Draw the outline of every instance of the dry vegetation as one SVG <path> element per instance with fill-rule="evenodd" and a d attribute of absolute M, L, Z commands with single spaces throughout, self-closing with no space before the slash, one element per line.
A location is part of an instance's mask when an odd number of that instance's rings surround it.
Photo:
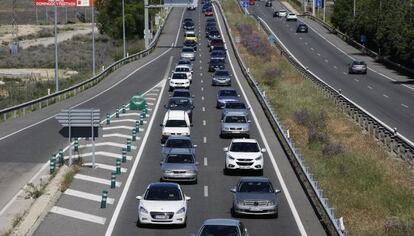
<path fill-rule="evenodd" d="M 234 0 L 223 0 L 223 6 L 234 33 L 241 38 L 241 42 L 238 46 L 243 58 L 249 67 L 254 76 L 266 91 L 267 96 L 290 132 L 293 139 L 319 183 L 332 205 L 336 210 L 336 215 L 344 217 L 346 229 L 353 235 L 411 235 L 414 231 L 414 175 L 411 167 L 401 160 L 396 159 L 351 121 L 342 113 L 336 109 L 335 104 L 318 91 L 310 81 L 302 78 L 287 61 L 280 57 L 278 51 L 269 45 L 265 33 L 258 30 L 257 25 L 254 20 L 246 16 L 242 15 Z"/>

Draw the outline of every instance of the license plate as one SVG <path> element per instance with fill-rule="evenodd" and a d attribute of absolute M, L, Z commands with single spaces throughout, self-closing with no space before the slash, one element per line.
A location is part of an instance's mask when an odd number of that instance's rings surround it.
<path fill-rule="evenodd" d="M 251 167 L 249 166 L 239 166 L 240 169 L 249 169 Z"/>
<path fill-rule="evenodd" d="M 256 212 L 261 211 L 261 209 L 256 207 L 252 207 L 254 208 L 250 208 L 250 211 L 255 211 Z"/>
<path fill-rule="evenodd" d="M 164 215 L 156 215 L 155 218 L 158 219 L 164 219 L 167 217 Z"/>
<path fill-rule="evenodd" d="M 241 132 L 239 131 L 232 131 L 233 133 L 238 134 Z"/>

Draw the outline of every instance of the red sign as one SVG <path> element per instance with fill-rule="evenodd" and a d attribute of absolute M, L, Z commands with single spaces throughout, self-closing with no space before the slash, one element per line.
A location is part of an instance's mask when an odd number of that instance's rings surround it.
<path fill-rule="evenodd" d="M 61 6 L 68 7 L 73 7 L 80 6 L 78 7 L 92 6 L 94 0 L 34 0 L 35 5 L 38 6 L 56 6 L 54 5 L 61 7 Z"/>

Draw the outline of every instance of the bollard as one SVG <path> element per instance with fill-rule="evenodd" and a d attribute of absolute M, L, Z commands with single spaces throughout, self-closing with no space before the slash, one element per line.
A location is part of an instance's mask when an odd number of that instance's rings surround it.
<path fill-rule="evenodd" d="M 75 138 L 74 149 L 74 151 L 78 151 L 79 147 L 79 142 L 78 138 Z"/>
<path fill-rule="evenodd" d="M 132 132 L 132 141 L 136 141 L 136 129 L 133 129 Z"/>
<path fill-rule="evenodd" d="M 111 175 L 111 189 L 115 188 L 116 186 L 116 172 L 112 172 Z"/>
<path fill-rule="evenodd" d="M 128 138 L 127 141 L 127 152 L 130 152 L 131 150 L 131 143 L 132 143 L 130 138 Z"/>
<path fill-rule="evenodd" d="M 119 108 L 117 108 L 116 111 L 116 118 L 119 118 Z"/>
<path fill-rule="evenodd" d="M 110 117 L 109 113 L 107 113 L 106 118 L 106 124 L 109 125 L 110 123 Z"/>
<path fill-rule="evenodd" d="M 106 208 L 107 199 L 108 195 L 108 191 L 104 190 L 102 192 L 101 207 L 102 208 Z"/>
<path fill-rule="evenodd" d="M 122 148 L 122 162 L 125 163 L 126 161 L 127 152 L 126 148 Z"/>
<path fill-rule="evenodd" d="M 59 156 L 59 161 L 60 165 L 63 165 L 64 163 L 64 154 L 62 149 L 59 149 L 58 158 Z"/>
<path fill-rule="evenodd" d="M 147 114 L 148 112 L 148 108 L 146 106 L 143 110 L 144 114 Z"/>
<path fill-rule="evenodd" d="M 136 121 L 135 128 L 137 135 L 139 133 L 139 129 L 140 121 Z"/>
<path fill-rule="evenodd" d="M 55 155 L 53 154 L 51 159 L 50 160 L 49 165 L 50 163 L 50 174 L 53 174 L 55 172 L 56 168 L 56 162 Z"/>
<path fill-rule="evenodd" d="M 122 112 L 123 114 L 126 113 L 126 108 L 125 104 L 122 108 Z"/>
<path fill-rule="evenodd" d="M 116 161 L 116 174 L 121 174 L 121 160 L 119 157 Z"/>
<path fill-rule="evenodd" d="M 141 126 L 144 124 L 144 121 L 142 117 L 141 117 L 139 121 Z"/>
<path fill-rule="evenodd" d="M 140 119 L 142 119 L 146 118 L 146 114 L 143 112 L 141 112 L 140 115 Z"/>

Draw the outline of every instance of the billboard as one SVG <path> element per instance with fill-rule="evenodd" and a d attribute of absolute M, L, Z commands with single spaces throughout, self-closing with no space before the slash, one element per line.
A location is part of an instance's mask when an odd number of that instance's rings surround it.
<path fill-rule="evenodd" d="M 72 7 L 83 7 L 92 6 L 94 0 L 34 0 L 35 5 L 38 6 L 55 6 L 55 3 L 57 6 Z"/>

